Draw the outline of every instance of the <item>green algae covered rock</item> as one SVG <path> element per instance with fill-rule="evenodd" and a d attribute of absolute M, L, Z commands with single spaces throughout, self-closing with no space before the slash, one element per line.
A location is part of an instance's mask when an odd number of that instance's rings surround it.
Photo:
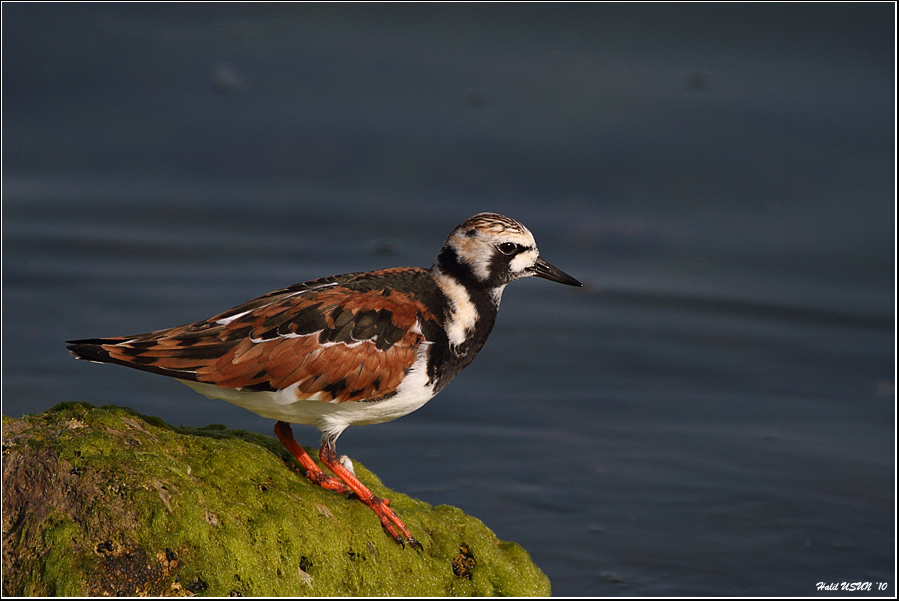
<path fill-rule="evenodd" d="M 549 596 L 550 582 L 518 544 L 499 541 L 483 523 L 450 506 L 432 506 L 385 488 L 373 474 L 356 462 L 356 473 L 378 496 L 386 496 L 425 549 L 421 552 L 400 546 L 384 532 L 375 514 L 356 500 L 318 488 L 301 475 L 295 461 L 275 438 L 213 426 L 199 429 L 169 426 L 159 419 L 114 406 L 95 407 L 82 403 L 63 403 L 42 414 L 3 420 L 3 595 L 104 595 L 315 596 Z"/>

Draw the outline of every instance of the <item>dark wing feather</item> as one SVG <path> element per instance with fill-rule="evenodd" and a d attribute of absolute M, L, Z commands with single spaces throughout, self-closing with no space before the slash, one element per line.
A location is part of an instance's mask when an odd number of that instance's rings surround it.
<path fill-rule="evenodd" d="M 220 387 L 258 391 L 283 389 L 297 383 L 297 397 L 334 401 L 378 400 L 392 395 L 416 359 L 423 340 L 421 324 L 427 323 L 430 331 L 439 320 L 417 296 L 404 293 L 412 281 L 420 286 L 432 281 L 426 271 L 412 267 L 328 278 L 300 284 L 262 296 L 204 321 L 134 336 L 70 341 L 69 348 L 77 358 L 121 365 L 186 380 L 211 383 Z"/>

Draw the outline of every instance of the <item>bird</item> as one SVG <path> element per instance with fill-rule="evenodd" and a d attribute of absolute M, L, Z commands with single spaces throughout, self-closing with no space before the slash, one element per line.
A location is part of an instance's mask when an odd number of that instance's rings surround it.
<path fill-rule="evenodd" d="M 533 276 L 575 287 L 583 284 L 542 259 L 531 232 L 517 220 L 495 213 L 480 213 L 463 221 L 449 234 L 430 268 L 400 267 L 326 277 L 297 284 L 263 295 L 203 321 L 136 335 L 66 341 L 68 350 L 79 360 L 121 365 L 174 378 L 207 397 L 227 401 L 275 421 L 275 435 L 306 471 L 306 478 L 332 492 L 353 495 L 374 511 L 387 533 L 402 546 L 422 547 L 390 505 L 390 500 L 373 494 L 336 455 L 336 440 L 347 427 L 387 422 L 417 410 L 442 390 L 480 352 L 494 325 L 504 288 L 513 281 Z M 321 432 L 320 460 L 335 476 L 327 475 L 294 439 L 291 424 L 312 425 Z"/>

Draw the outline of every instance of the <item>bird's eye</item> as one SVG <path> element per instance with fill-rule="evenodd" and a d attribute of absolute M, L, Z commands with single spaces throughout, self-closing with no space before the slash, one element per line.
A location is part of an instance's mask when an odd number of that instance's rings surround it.
<path fill-rule="evenodd" d="M 498 248 L 503 254 L 510 255 L 516 252 L 518 248 L 517 244 L 509 242 L 498 244 Z"/>

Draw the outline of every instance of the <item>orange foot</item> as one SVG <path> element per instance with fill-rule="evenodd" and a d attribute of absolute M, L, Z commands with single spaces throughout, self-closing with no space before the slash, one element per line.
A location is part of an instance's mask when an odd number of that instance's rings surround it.
<path fill-rule="evenodd" d="M 354 493 L 360 501 L 369 507 L 377 515 L 385 529 L 404 548 L 406 542 L 421 552 L 424 548 L 411 534 L 406 526 L 389 506 L 389 499 L 377 497 L 354 476 L 339 460 L 335 450 L 333 440 L 324 440 L 319 455 L 321 460 L 339 479 L 329 476 L 323 472 L 306 452 L 296 442 L 293 436 L 291 427 L 287 422 L 278 421 L 275 427 L 276 436 L 291 452 L 307 471 L 306 476 L 315 484 L 338 493 Z"/>
<path fill-rule="evenodd" d="M 413 537 L 408 529 L 393 510 L 389 506 L 389 499 L 377 497 L 354 476 L 339 460 L 332 441 L 323 441 L 319 456 L 322 462 L 344 482 L 356 494 L 360 501 L 373 510 L 380 520 L 386 531 L 400 544 L 404 547 L 406 542 L 419 551 L 423 550 L 422 545 Z"/>

